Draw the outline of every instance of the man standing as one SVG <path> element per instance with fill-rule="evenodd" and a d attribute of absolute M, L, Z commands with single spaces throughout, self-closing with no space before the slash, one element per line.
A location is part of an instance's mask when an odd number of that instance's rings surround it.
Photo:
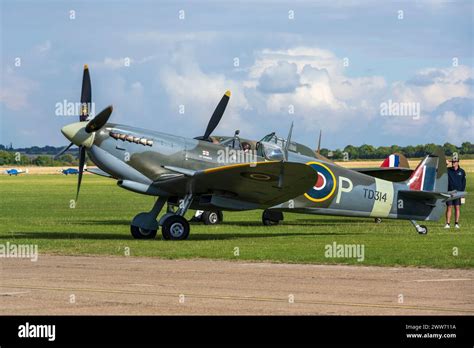
<path fill-rule="evenodd" d="M 456 156 L 451 160 L 452 166 L 448 170 L 448 191 L 456 190 L 459 191 L 465 191 L 466 185 L 466 176 L 465 172 L 459 165 L 459 160 Z M 460 228 L 459 223 L 460 213 L 461 197 L 452 201 L 446 202 L 447 206 L 446 215 L 446 223 L 445 228 L 450 228 L 450 223 L 452 212 L 452 207 L 455 206 L 455 228 Z"/>

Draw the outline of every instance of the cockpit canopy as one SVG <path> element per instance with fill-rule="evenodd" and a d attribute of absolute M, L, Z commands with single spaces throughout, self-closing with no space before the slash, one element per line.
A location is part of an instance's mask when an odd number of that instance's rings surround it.
<path fill-rule="evenodd" d="M 286 139 L 279 137 L 273 132 L 264 137 L 258 142 L 261 144 L 265 144 L 265 146 L 258 146 L 258 155 L 266 158 L 271 157 L 276 157 L 275 159 L 279 158 L 280 151 L 283 154 L 286 144 Z M 315 158 L 315 154 L 313 150 L 306 146 L 295 142 L 291 141 L 288 147 L 288 151 L 291 152 L 302 155 Z"/>

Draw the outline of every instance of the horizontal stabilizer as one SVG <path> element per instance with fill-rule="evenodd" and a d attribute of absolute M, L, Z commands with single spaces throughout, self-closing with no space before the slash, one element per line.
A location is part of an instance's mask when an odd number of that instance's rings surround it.
<path fill-rule="evenodd" d="M 377 167 L 375 168 L 350 168 L 350 169 L 366 175 L 393 182 L 399 182 L 407 180 L 413 172 L 413 170 L 408 168 L 394 167 Z"/>
<path fill-rule="evenodd" d="M 441 192 L 425 191 L 400 190 L 399 194 L 411 199 L 422 201 L 430 202 L 438 200 L 442 200 L 443 202 L 450 201 L 467 196 L 465 195 L 468 193 L 464 191 L 463 192 L 459 191 Z"/>

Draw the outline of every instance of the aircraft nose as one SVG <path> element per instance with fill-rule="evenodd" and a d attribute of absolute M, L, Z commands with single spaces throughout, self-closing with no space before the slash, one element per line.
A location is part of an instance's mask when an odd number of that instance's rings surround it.
<path fill-rule="evenodd" d="M 88 147 L 92 146 L 94 138 L 94 133 L 86 133 L 85 129 L 87 122 L 77 122 L 75 123 L 69 124 L 63 127 L 61 131 L 65 137 L 73 143 L 78 146 L 84 146 Z"/>

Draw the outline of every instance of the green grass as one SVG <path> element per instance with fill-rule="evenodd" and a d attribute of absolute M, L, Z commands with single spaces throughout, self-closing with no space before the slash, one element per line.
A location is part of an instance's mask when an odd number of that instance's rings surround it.
<path fill-rule="evenodd" d="M 468 197 L 468 204 L 462 207 L 461 230 L 443 230 L 444 219 L 438 222 L 428 222 L 429 232 L 426 236 L 418 235 L 408 221 L 386 220 L 377 225 L 370 219 L 362 219 L 293 214 L 285 214 L 285 220 L 280 226 L 266 227 L 260 223 L 261 211 L 225 213 L 224 223 L 218 226 L 192 225 L 190 239 L 182 242 L 162 241 L 160 231 L 156 240 L 133 240 L 129 231 L 129 222 L 137 212 L 149 210 L 153 203 L 153 197 L 138 195 L 116 187 L 115 181 L 91 175 L 84 176 L 79 203 L 75 209 L 69 208 L 69 201 L 74 197 L 77 177 L 54 175 L 26 175 L 16 177 L 0 176 L 0 242 L 37 244 L 40 253 L 71 255 L 124 255 L 125 248 L 129 248 L 131 256 L 149 256 L 165 258 L 200 258 L 254 260 L 267 260 L 275 262 L 334 264 L 426 266 L 445 268 L 469 268 L 474 266 L 474 206 Z M 363 244 L 365 248 L 365 260 L 361 262 L 351 258 L 325 258 L 325 245 L 333 242 L 349 244 Z M 474 190 L 474 180 L 469 180 L 468 191 Z M 457 256 L 452 255 L 454 246 L 460 251 Z M 240 256 L 234 256 L 235 247 L 239 248 Z"/>

